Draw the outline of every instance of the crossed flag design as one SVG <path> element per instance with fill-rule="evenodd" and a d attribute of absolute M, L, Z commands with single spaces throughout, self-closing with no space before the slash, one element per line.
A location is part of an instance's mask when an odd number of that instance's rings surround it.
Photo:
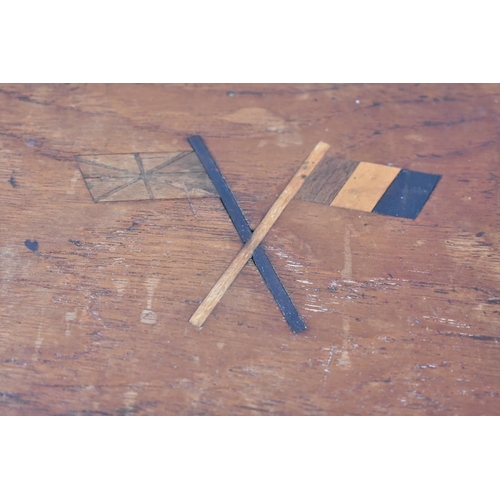
<path fill-rule="evenodd" d="M 191 198 L 219 196 L 244 246 L 213 287 L 189 320 L 192 325 L 200 328 L 249 259 L 253 260 L 292 331 L 298 334 L 307 328 L 269 260 L 261 243 L 280 215 L 293 198 L 332 206 L 412 219 L 416 218 L 440 179 L 440 175 L 404 170 L 391 166 L 344 160 L 325 155 L 331 146 L 323 142 L 318 143 L 303 163 L 253 232 L 229 186 L 201 137 L 194 136 L 187 139 L 194 151 L 155 154 L 103 155 L 99 157 L 80 156 L 76 159 L 94 202 L 187 198 L 191 206 Z"/>

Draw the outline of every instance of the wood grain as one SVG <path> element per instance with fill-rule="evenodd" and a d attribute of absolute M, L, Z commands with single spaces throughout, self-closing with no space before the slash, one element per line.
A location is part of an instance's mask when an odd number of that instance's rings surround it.
<path fill-rule="evenodd" d="M 337 195 L 331 203 L 331 206 L 336 207 L 371 212 L 399 173 L 401 169 L 396 167 L 381 165 L 365 162 L 360 162 L 357 166 L 353 173 L 339 191 Z"/>
<path fill-rule="evenodd" d="M 355 170 L 359 162 L 350 160 L 340 159 L 327 154 L 314 170 L 296 195 L 296 199 L 329 205 L 333 200 L 347 180 Z"/>
<path fill-rule="evenodd" d="M 0 85 L 0 379 L 0 414 L 11 415 L 500 415 L 500 171 L 498 140 L 500 132 L 500 85 L 403 84 L 391 85 L 199 85 Z M 262 244 L 309 328 L 303 335 L 292 334 L 253 263 L 246 266 L 200 332 L 187 321 L 242 245 L 219 198 L 178 199 L 93 203 L 74 156 L 187 151 L 187 138 L 195 133 L 204 136 L 253 229 L 257 226 L 305 157 L 320 139 L 332 145 L 330 155 L 349 160 L 362 160 L 443 176 L 415 221 L 344 209 L 293 199 Z"/>
<path fill-rule="evenodd" d="M 100 155 L 77 156 L 76 160 L 94 202 L 172 199 L 211 197 L 218 197 L 217 192 L 197 157 L 192 150 L 163 153 L 141 153 L 114 155 Z"/>
<path fill-rule="evenodd" d="M 284 210 L 288 204 L 294 197 L 307 178 L 324 156 L 330 146 L 320 141 L 315 147 L 287 185 L 255 230 L 251 237 L 247 242 L 222 275 L 190 319 L 189 321 L 193 326 L 202 327 L 205 321 L 221 299 L 272 227 Z"/>

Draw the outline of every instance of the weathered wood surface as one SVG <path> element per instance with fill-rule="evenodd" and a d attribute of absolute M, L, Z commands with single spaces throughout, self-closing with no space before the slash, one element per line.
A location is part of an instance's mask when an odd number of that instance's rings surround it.
<path fill-rule="evenodd" d="M 0 414 L 500 414 L 500 177 L 499 136 L 500 86 L 490 85 L 4 85 L 0 86 L 0 166 L 2 215 L 0 225 Z M 253 264 L 246 266 L 200 331 L 187 322 L 199 303 L 242 246 L 219 198 L 93 203 L 74 156 L 187 151 L 187 136 L 202 134 L 254 229 L 309 152 L 319 140 L 329 143 L 337 157 L 444 175 L 416 221 L 293 200 L 264 240 L 268 255 L 310 328 L 301 335 L 292 334 Z"/>

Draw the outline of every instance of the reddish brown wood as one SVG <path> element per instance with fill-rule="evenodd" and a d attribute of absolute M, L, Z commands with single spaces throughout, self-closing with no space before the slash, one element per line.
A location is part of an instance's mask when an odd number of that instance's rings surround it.
<path fill-rule="evenodd" d="M 15 414 L 500 414 L 500 227 L 498 147 L 500 85 L 316 85 L 2 85 L 0 89 L 0 166 L 2 218 L 0 224 L 0 414 Z M 241 243 L 218 198 L 93 203 L 74 156 L 180 151 L 188 149 L 187 136 L 202 135 L 255 229 L 304 158 L 319 140 L 330 143 L 335 156 L 443 175 L 417 220 L 407 220 L 293 200 L 263 242 L 270 258 L 310 329 L 302 335 L 292 335 L 253 264 L 247 265 L 201 331 L 187 323 L 202 298 L 238 252 Z"/>

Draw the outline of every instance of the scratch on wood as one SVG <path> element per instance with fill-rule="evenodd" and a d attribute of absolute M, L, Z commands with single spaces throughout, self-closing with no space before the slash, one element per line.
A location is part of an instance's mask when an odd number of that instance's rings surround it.
<path fill-rule="evenodd" d="M 156 324 L 157 320 L 157 315 L 152 310 L 152 303 L 154 295 L 155 290 L 159 283 L 160 279 L 157 275 L 147 279 L 146 283 L 147 293 L 148 293 L 146 309 L 142 311 L 140 319 L 141 322 L 147 324 Z"/>
<path fill-rule="evenodd" d="M 325 373 L 323 377 L 323 390 L 325 390 L 327 381 L 328 374 L 331 370 L 330 371 L 330 367 L 335 351 L 335 346 L 336 345 L 332 344 L 329 350 L 329 356 L 326 363 L 323 365 L 325 366 L 324 371 Z"/>
<path fill-rule="evenodd" d="M 350 331 L 350 325 L 348 316 L 344 315 L 343 318 L 343 330 L 344 336 L 342 348 L 342 353 L 338 363 L 339 366 L 345 369 L 351 369 L 351 362 L 349 352 L 349 343 L 348 338 Z"/>
<path fill-rule="evenodd" d="M 70 335 L 70 323 L 72 323 L 76 318 L 77 314 L 77 310 L 75 309 L 74 311 L 68 312 L 65 315 L 66 325 L 66 329 L 65 333 L 66 335 Z"/>
<path fill-rule="evenodd" d="M 344 267 L 340 273 L 344 279 L 352 279 L 352 264 L 351 241 L 350 243 L 351 235 L 351 231 L 349 226 L 346 225 L 344 235 Z"/>
<path fill-rule="evenodd" d="M 127 391 L 124 393 L 123 398 L 123 403 L 126 409 L 126 414 L 134 413 L 135 409 L 135 404 L 138 394 L 136 391 L 129 387 Z"/>
<path fill-rule="evenodd" d="M 34 348 L 35 350 L 32 356 L 32 361 L 36 362 L 37 361 L 38 361 L 39 356 L 39 352 L 41 348 L 43 341 L 43 322 L 45 314 L 45 308 L 41 308 L 40 318 L 40 322 L 37 331 L 37 336 L 34 344 Z"/>
<path fill-rule="evenodd" d="M 70 181 L 70 187 L 66 190 L 66 194 L 70 195 L 74 195 L 75 193 L 75 186 L 80 176 L 79 172 L 77 171 L 75 171 L 73 176 Z"/>
<path fill-rule="evenodd" d="M 128 280 L 123 278 L 119 278 L 115 279 L 112 278 L 111 280 L 114 284 L 117 290 L 117 292 L 119 297 L 123 297 L 125 290 L 126 287 L 128 283 Z"/>
<path fill-rule="evenodd" d="M 189 206 L 196 220 L 197 218 L 198 220 L 197 214 L 195 210 L 190 197 L 187 189 L 184 182 L 182 185 L 185 191 Z"/>

